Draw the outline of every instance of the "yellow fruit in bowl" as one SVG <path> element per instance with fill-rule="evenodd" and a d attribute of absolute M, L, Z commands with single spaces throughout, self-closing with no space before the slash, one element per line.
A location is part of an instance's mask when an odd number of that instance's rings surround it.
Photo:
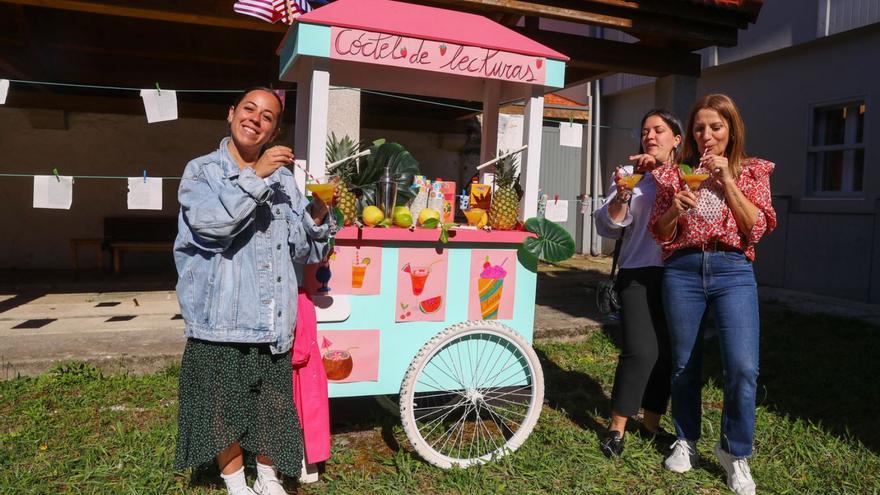
<path fill-rule="evenodd" d="M 437 221 L 437 225 L 439 225 L 440 218 L 440 214 L 436 210 L 429 208 L 425 208 L 420 211 L 418 219 L 418 225 L 423 226 L 429 220 L 433 219 Z"/>
<path fill-rule="evenodd" d="M 395 226 L 406 228 L 410 227 L 413 223 L 413 219 L 410 210 L 405 206 L 396 206 L 393 211 L 392 216 L 393 222 Z"/>
<path fill-rule="evenodd" d="M 384 215 L 380 208 L 376 206 L 368 206 L 363 209 L 362 216 L 363 222 L 368 226 L 374 226 L 380 223 L 384 220 Z"/>

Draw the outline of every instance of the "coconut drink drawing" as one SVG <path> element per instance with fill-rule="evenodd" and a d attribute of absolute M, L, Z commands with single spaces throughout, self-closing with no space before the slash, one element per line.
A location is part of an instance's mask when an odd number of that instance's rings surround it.
<path fill-rule="evenodd" d="M 506 258 L 498 265 L 491 265 L 488 255 L 486 256 L 482 271 L 477 282 L 478 294 L 482 319 L 487 320 L 497 319 L 503 291 L 504 279 L 507 273 L 503 267 L 508 258 Z"/>
<path fill-rule="evenodd" d="M 353 369 L 353 360 L 350 351 L 358 347 L 349 348 L 344 350 L 332 348 L 333 344 L 325 336 L 321 342 L 322 354 L 322 362 L 328 379 L 336 381 L 347 379 L 351 374 Z"/>

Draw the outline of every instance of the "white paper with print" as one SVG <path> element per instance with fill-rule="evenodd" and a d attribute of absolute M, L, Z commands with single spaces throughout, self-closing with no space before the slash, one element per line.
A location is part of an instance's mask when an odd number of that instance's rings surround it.
<path fill-rule="evenodd" d="M 72 202 L 73 177 L 69 176 L 39 175 L 34 176 L 33 195 L 33 208 L 70 209 Z"/>
<path fill-rule="evenodd" d="M 178 119 L 178 110 L 175 90 L 164 90 L 158 91 L 156 90 L 142 89 L 140 93 L 143 100 L 147 119 L 149 123 L 173 120 Z"/>
<path fill-rule="evenodd" d="M 0 104 L 5 104 L 8 93 L 9 85 L 10 84 L 9 80 L 4 79 L 0 79 Z"/>
<path fill-rule="evenodd" d="M 546 202 L 545 209 L 545 219 L 555 222 L 565 222 L 568 218 L 568 200 L 556 200 L 550 199 Z"/>
<path fill-rule="evenodd" d="M 582 147 L 583 127 L 581 124 L 575 123 L 560 123 L 559 128 L 559 145 L 562 146 L 580 148 Z"/>
<path fill-rule="evenodd" d="M 523 146 L 523 139 L 524 121 L 522 115 L 515 115 L 499 114 L 498 129 L 497 150 L 499 154 L 506 152 L 512 151 Z"/>
<path fill-rule="evenodd" d="M 146 178 L 146 182 L 143 177 L 128 177 L 128 195 L 127 199 L 128 209 L 135 210 L 162 210 L 162 186 L 163 182 L 161 178 Z"/>

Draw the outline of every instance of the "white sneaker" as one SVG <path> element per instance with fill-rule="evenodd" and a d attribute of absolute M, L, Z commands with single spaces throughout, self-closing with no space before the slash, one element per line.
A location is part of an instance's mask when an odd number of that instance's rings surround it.
<path fill-rule="evenodd" d="M 696 443 L 693 441 L 678 439 L 671 446 L 672 453 L 664 462 L 665 467 L 669 470 L 678 473 L 684 473 L 692 469 L 697 463 L 699 459 L 699 455 L 696 449 Z"/>
<path fill-rule="evenodd" d="M 259 475 L 254 483 L 253 490 L 257 495 L 288 495 L 284 489 L 281 481 L 276 478 L 260 478 Z"/>
<path fill-rule="evenodd" d="M 727 474 L 727 484 L 728 488 L 738 495 L 755 495 L 756 491 L 756 485 L 752 477 L 747 458 L 736 458 L 722 449 L 720 443 L 716 443 L 714 447 L 714 452 Z"/>
<path fill-rule="evenodd" d="M 243 486 L 232 490 L 227 491 L 228 495 L 257 495 L 251 488 L 247 486 Z"/>

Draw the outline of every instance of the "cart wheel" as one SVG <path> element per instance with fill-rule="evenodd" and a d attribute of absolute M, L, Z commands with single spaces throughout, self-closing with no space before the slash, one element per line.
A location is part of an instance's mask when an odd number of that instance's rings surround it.
<path fill-rule="evenodd" d="M 531 433 L 540 415 L 544 393 L 543 373 L 537 356 L 529 344 L 513 330 L 495 321 L 468 321 L 453 326 L 438 334 L 425 344 L 413 360 L 402 382 L 400 394 L 400 412 L 403 427 L 411 444 L 426 461 L 441 468 L 466 467 L 491 461 L 517 449 Z"/>

